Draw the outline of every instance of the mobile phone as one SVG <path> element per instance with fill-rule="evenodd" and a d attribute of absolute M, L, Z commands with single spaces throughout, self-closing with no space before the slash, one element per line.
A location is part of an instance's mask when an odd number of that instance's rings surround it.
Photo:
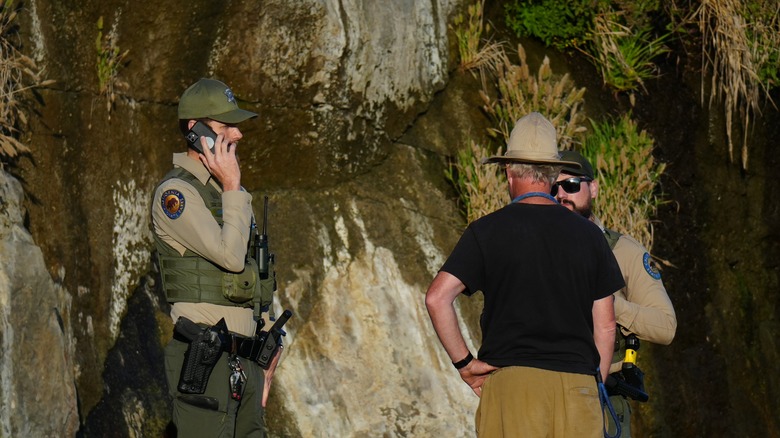
<path fill-rule="evenodd" d="M 213 154 L 215 152 L 214 147 L 217 135 L 210 127 L 201 121 L 197 121 L 185 137 L 191 146 L 196 150 L 201 153 L 203 152 L 200 140 L 200 137 L 205 137 L 210 150 Z"/>

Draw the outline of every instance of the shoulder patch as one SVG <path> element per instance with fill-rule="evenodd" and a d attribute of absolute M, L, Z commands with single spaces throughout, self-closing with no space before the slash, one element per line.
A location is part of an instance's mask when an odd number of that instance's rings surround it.
<path fill-rule="evenodd" d="M 643 264 L 646 271 L 651 277 L 657 280 L 661 279 L 661 274 L 655 267 L 652 263 L 651 256 L 646 251 L 643 256 Z"/>
<path fill-rule="evenodd" d="M 172 219 L 177 219 L 183 213 L 185 206 L 185 199 L 183 195 L 180 191 L 173 189 L 164 192 L 161 197 L 161 205 L 163 210 L 168 217 Z"/>

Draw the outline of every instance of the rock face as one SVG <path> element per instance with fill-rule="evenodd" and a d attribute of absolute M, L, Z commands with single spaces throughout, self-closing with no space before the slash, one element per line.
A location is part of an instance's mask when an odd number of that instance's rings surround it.
<path fill-rule="evenodd" d="M 46 369 L 68 380 L 72 391 L 61 395 L 71 405 L 69 421 L 57 420 L 43 411 L 29 414 L 73 434 L 80 416 L 82 434 L 156 435 L 163 429 L 169 402 L 156 353 L 170 336 L 170 320 L 155 288 L 148 214 L 152 189 L 170 166 L 171 154 L 185 149 L 176 123 L 176 102 L 184 88 L 202 76 L 215 77 L 229 83 L 243 106 L 261 115 L 241 126 L 242 183 L 254 196 L 255 212 L 261 212 L 263 195 L 269 195 L 269 234 L 278 265 L 279 308 L 291 308 L 296 314 L 289 323 L 286 356 L 278 374 L 267 415 L 271 433 L 310 436 L 456 434 L 470 429 L 476 400 L 454 374 L 429 325 L 422 294 L 463 226 L 443 176 L 447 156 L 458 144 L 445 144 L 433 135 L 400 137 L 448 81 L 451 57 L 447 25 L 459 2 L 401 0 L 388 3 L 320 1 L 217 2 L 209 1 L 166 2 L 164 6 L 118 1 L 63 2 L 34 0 L 21 17 L 25 48 L 57 83 L 39 91 L 37 114 L 24 138 L 33 153 L 16 164 L 24 185 L 29 230 L 43 254 L 48 275 L 36 274 L 58 292 L 46 315 L 62 314 L 57 330 L 66 362 Z M 98 18 L 118 49 L 129 54 L 114 78 L 114 98 L 100 91 L 95 46 Z M 433 132 L 479 130 L 471 121 L 428 121 Z M 31 328 L 16 318 L 10 323 L 19 339 Z M 18 367 L 21 362 L 5 355 L 2 364 Z M 80 411 L 74 414 L 76 388 Z"/>
<path fill-rule="evenodd" d="M 164 436 L 170 403 L 163 377 L 161 350 L 171 335 L 171 322 L 157 286 L 149 221 L 152 188 L 171 166 L 171 154 L 185 149 L 176 124 L 176 103 L 183 89 L 202 76 L 216 77 L 230 84 L 243 106 L 260 116 L 241 125 L 242 184 L 253 194 L 255 211 L 261 213 L 263 196 L 269 196 L 269 243 L 276 256 L 279 285 L 277 309 L 292 308 L 284 357 L 275 378 L 266 418 L 271 436 L 471 436 L 477 399 L 457 377 L 428 322 L 422 294 L 464 227 L 453 191 L 443 176 L 448 159 L 465 140 L 485 132 L 475 78 L 453 71 L 454 45 L 447 24 L 467 3 L 459 0 L 319 1 L 168 0 L 159 4 L 111 0 L 29 0 L 18 17 L 23 51 L 43 66 L 54 85 L 38 91 L 30 126 L 21 140 L 33 150 L 0 176 L 0 436 Z M 719 148 L 720 118 L 699 109 L 698 78 L 676 77 L 684 67 L 672 62 L 631 110 L 657 141 L 659 158 L 668 164 L 664 189 L 673 201 L 662 207 L 655 237 L 655 254 L 672 262 L 663 273 L 681 324 L 671 347 L 643 346 L 639 363 L 647 369 L 651 403 L 636 407 L 635 435 L 655 436 L 765 436 L 777 431 L 779 378 L 771 371 L 778 358 L 778 224 L 780 212 L 768 177 L 780 161 L 771 141 L 778 135 L 777 111 L 764 112 L 750 171 L 739 170 Z M 555 73 L 569 68 L 575 81 L 588 89 L 588 106 L 612 113 L 630 110 L 616 101 L 574 56 L 552 55 Z M 99 18 L 120 51 L 130 50 L 113 81 L 114 98 L 100 89 L 95 42 Z M 467 341 L 476 352 L 479 302 L 458 300 L 463 325 L 473 334 Z"/>
<path fill-rule="evenodd" d="M 75 381 L 78 370 L 74 358 L 74 340 L 67 328 L 71 326 L 70 315 L 72 297 L 47 275 L 41 251 L 23 224 L 22 185 L 13 177 L 0 170 L 0 203 L 2 210 L 0 222 L 0 386 L 2 393 L 0 400 L 0 436 L 73 436 L 79 425 Z"/>

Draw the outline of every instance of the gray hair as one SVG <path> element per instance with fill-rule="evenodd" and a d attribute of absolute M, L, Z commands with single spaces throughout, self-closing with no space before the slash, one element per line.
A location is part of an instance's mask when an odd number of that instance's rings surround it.
<path fill-rule="evenodd" d="M 556 180 L 563 166 L 561 165 L 556 165 L 516 163 L 507 163 L 507 168 L 512 175 L 517 178 L 530 178 L 535 182 L 546 182 L 551 186 Z"/>

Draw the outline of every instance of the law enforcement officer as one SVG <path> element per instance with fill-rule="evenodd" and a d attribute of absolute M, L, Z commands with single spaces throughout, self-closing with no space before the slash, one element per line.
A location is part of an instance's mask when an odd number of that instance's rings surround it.
<path fill-rule="evenodd" d="M 671 343 L 674 337 L 677 325 L 676 316 L 670 299 L 662 282 L 660 273 L 652 264 L 650 254 L 640 243 L 630 236 L 605 228 L 592 211 L 593 200 L 597 198 L 599 187 L 591 163 L 577 151 L 562 151 L 562 160 L 578 163 L 579 167 L 565 165 L 551 191 L 562 205 L 589 219 L 600 227 L 611 246 L 627 286 L 615 293 L 615 312 L 618 329 L 617 341 L 613 361 L 610 370 L 614 378 L 620 378 L 626 347 L 626 339 L 634 335 L 639 339 L 658 344 L 667 345 Z M 621 423 L 621 437 L 630 437 L 630 408 L 626 396 L 616 394 L 609 397 Z M 616 429 L 611 417 L 607 416 L 610 421 L 610 433 L 614 433 Z"/>
<path fill-rule="evenodd" d="M 198 331 L 210 327 L 221 327 L 220 338 L 222 348 L 215 357 L 216 363 L 202 382 L 206 390 L 202 392 L 183 389 L 181 373 L 186 354 L 194 355 L 196 350 L 186 353 L 194 341 L 177 329 L 165 352 L 165 364 L 170 393 L 174 397 L 173 420 L 180 437 L 260 437 L 265 435 L 264 410 L 272 375 L 280 353 L 265 372 L 257 363 L 235 354 L 235 345 L 256 335 L 259 307 L 268 305 L 268 296 L 261 291 L 257 263 L 251 256 L 249 241 L 253 225 L 252 196 L 242 188 L 237 151 L 243 135 L 237 124 L 257 115 L 239 108 L 232 90 L 219 80 L 203 78 L 187 88 L 179 99 L 178 114 L 181 133 L 186 137 L 199 121 L 213 130 L 213 137 L 195 135 L 186 140 L 187 152 L 173 154 L 173 168 L 155 189 L 152 208 L 153 230 L 159 257 L 162 282 L 168 301 L 172 303 L 171 316 L 174 322 L 187 322 Z"/>
<path fill-rule="evenodd" d="M 505 165 L 510 193 L 514 198 L 510 204 L 470 224 L 426 292 L 426 303 L 435 331 L 462 379 L 481 398 L 475 421 L 479 437 L 547 436 L 552 437 L 602 437 L 602 417 L 596 377 L 599 368 L 605 378 L 613 350 L 615 327 L 612 294 L 624 286 L 617 263 L 597 227 L 560 206 L 549 193 L 562 165 L 579 166 L 561 161 L 557 148 L 556 129 L 540 113 L 532 113 L 517 121 L 510 136 L 506 155 L 488 158 L 485 162 Z M 477 359 L 469 352 L 461 332 L 453 304 L 461 293 L 469 296 L 481 290 L 485 299 L 481 321 L 482 342 Z"/>

